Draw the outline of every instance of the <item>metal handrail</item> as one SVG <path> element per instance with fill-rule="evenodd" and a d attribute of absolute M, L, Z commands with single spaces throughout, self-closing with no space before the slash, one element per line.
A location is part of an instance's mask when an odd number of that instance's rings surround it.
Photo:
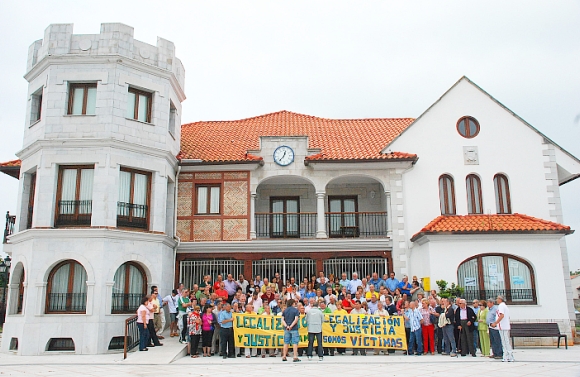
<path fill-rule="evenodd" d="M 125 320 L 124 345 L 123 349 L 124 355 L 124 359 L 126 359 L 128 352 L 134 348 L 139 345 L 139 331 L 137 326 L 137 322 L 138 316 L 134 315 Z"/>

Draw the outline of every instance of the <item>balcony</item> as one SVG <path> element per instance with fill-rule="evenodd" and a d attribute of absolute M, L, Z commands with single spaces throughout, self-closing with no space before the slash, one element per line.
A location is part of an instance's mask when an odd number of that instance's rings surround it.
<path fill-rule="evenodd" d="M 7 237 L 13 234 L 14 232 L 15 223 L 16 217 L 15 215 L 10 215 L 8 211 L 6 214 L 6 220 L 3 238 L 3 244 L 5 244 L 8 242 Z"/>
<path fill-rule="evenodd" d="M 387 212 L 328 212 L 326 216 L 327 235 L 331 238 L 374 238 L 387 237 L 388 221 Z"/>
<path fill-rule="evenodd" d="M 86 313 L 86 293 L 48 293 L 47 312 L 50 313 Z"/>
<path fill-rule="evenodd" d="M 464 293 L 465 299 L 469 302 L 473 300 L 488 299 L 490 298 L 495 299 L 498 295 L 502 295 L 505 299 L 506 303 L 511 304 L 536 304 L 536 293 L 534 289 L 491 289 L 487 290 L 471 289 L 466 289 Z"/>
<path fill-rule="evenodd" d="M 91 226 L 92 208 L 92 200 L 82 200 L 74 201 L 59 201 L 57 210 L 58 210 L 55 226 L 57 227 L 66 226 Z"/>
<path fill-rule="evenodd" d="M 117 202 L 117 227 L 122 227 L 135 228 L 147 230 L 148 228 L 148 206 L 144 205 L 129 203 L 121 202 Z"/>
<path fill-rule="evenodd" d="M 111 313 L 116 314 L 135 313 L 139 306 L 145 294 L 132 294 L 112 293 L 112 304 Z"/>
<path fill-rule="evenodd" d="M 255 217 L 256 225 L 256 238 L 314 238 L 316 233 L 316 213 L 256 213 Z"/>

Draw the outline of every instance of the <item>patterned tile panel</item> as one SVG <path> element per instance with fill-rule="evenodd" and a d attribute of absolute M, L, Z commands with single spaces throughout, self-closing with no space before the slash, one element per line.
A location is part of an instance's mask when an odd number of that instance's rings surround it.
<path fill-rule="evenodd" d="M 195 173 L 195 179 L 200 179 L 198 180 L 205 179 L 221 179 L 222 177 L 222 173 L 211 172 L 209 173 Z"/>
<path fill-rule="evenodd" d="M 178 187 L 177 213 L 178 216 L 192 216 L 192 200 L 193 182 L 179 182 Z"/>
<path fill-rule="evenodd" d="M 179 178 L 180 181 L 185 180 L 193 180 L 193 174 L 191 173 L 180 173 Z"/>
<path fill-rule="evenodd" d="M 214 241 L 221 240 L 221 219 L 195 219 L 193 227 L 193 241 Z"/>
<path fill-rule="evenodd" d="M 228 241 L 239 240 L 248 240 L 247 225 L 247 219 L 224 219 L 223 235 L 223 239 Z"/>
<path fill-rule="evenodd" d="M 241 179 L 247 179 L 248 173 L 246 172 L 228 172 L 224 173 L 224 179 L 228 180 Z"/>
<path fill-rule="evenodd" d="M 247 215 L 248 185 L 247 181 L 226 181 L 224 184 L 224 194 L 223 198 L 224 204 L 224 215 L 229 216 L 242 216 Z"/>
<path fill-rule="evenodd" d="M 191 241 L 191 220 L 177 220 L 177 235 L 181 240 L 183 242 Z"/>

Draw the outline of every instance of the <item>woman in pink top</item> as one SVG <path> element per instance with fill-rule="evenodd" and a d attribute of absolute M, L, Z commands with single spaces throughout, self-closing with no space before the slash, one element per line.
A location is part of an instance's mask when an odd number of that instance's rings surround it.
<path fill-rule="evenodd" d="M 211 344 L 213 336 L 214 328 L 214 324 L 217 320 L 212 312 L 212 306 L 205 306 L 205 312 L 201 315 L 202 325 L 202 339 L 203 357 L 211 357 Z"/>
<path fill-rule="evenodd" d="M 422 307 L 420 310 L 423 319 L 422 328 L 422 332 L 424 353 L 426 354 L 430 351 L 433 356 L 434 354 L 434 333 L 435 327 L 431 320 L 431 315 L 435 313 L 434 308 L 429 305 L 429 301 L 427 299 L 423 299 L 421 303 Z"/>
<path fill-rule="evenodd" d="M 152 296 L 148 295 L 142 299 L 141 304 L 137 310 L 137 325 L 139 330 L 140 336 L 139 351 L 148 351 L 147 345 L 149 344 L 149 332 L 147 326 L 150 316 L 150 311 L 147 306 Z"/>

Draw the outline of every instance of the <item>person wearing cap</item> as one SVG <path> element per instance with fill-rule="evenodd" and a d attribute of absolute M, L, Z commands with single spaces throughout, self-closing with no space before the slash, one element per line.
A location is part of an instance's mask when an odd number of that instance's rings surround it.
<path fill-rule="evenodd" d="M 503 295 L 498 295 L 496 300 L 499 303 L 497 308 L 496 315 L 496 319 L 491 325 L 491 327 L 499 331 L 502 347 L 503 352 L 503 356 L 502 361 L 507 362 L 511 362 L 515 361 L 513 355 L 513 353 L 510 342 L 510 332 L 511 326 L 509 309 L 505 303 Z"/>

